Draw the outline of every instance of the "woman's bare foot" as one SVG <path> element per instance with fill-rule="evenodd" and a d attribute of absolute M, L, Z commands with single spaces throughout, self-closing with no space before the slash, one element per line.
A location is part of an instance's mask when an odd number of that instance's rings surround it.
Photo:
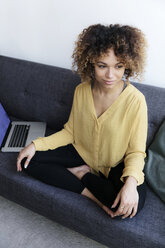
<path fill-rule="evenodd" d="M 78 178 L 81 180 L 81 179 L 86 173 L 90 172 L 90 170 L 89 166 L 85 165 L 80 166 L 71 168 L 67 168 L 68 170 Z"/>
<path fill-rule="evenodd" d="M 113 215 L 113 211 L 111 210 L 106 206 L 101 203 L 87 188 L 84 188 L 84 189 L 81 194 L 89 198 L 95 202 L 109 215 L 113 218 L 114 217 Z M 87 173 L 91 171 L 89 167 L 87 165 L 83 165 L 81 166 L 70 168 L 66 168 L 79 179 L 81 180 L 82 177 Z"/>
<path fill-rule="evenodd" d="M 86 187 L 82 192 L 81 194 L 89 198 L 98 204 L 107 214 L 111 216 L 112 219 L 114 217 L 113 213 L 114 214 L 112 210 L 111 210 L 106 206 L 101 203 Z"/>

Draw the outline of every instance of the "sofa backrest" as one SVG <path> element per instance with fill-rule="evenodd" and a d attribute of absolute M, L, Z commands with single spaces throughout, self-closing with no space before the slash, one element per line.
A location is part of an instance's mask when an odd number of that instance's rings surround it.
<path fill-rule="evenodd" d="M 144 95 L 146 99 L 148 110 L 148 133 L 147 146 L 149 146 L 156 132 L 161 124 L 165 118 L 165 88 L 158 87 L 154 86 L 147 85 L 140 83 L 133 83 L 135 87 L 139 89 Z"/>
<path fill-rule="evenodd" d="M 59 130 L 68 119 L 70 111 L 72 104 L 74 89 L 76 85 L 80 83 L 80 79 L 77 74 L 73 74 L 71 70 L 41 64 L 7 57 L 3 56 L 0 56 L 0 100 L 9 115 L 15 117 L 19 119 L 35 121 L 46 121 L 49 127 L 55 130 Z"/>
<path fill-rule="evenodd" d="M 35 121 L 46 121 L 49 127 L 55 130 L 60 130 L 68 119 L 72 103 L 74 88 L 80 83 L 80 79 L 77 73 L 73 74 L 71 70 L 37 63 L 3 56 L 0 56 L 0 100 L 3 105 L 10 116 L 13 116 L 19 119 Z M 148 107 L 148 120 L 149 124 L 147 145 L 149 145 L 157 129 L 165 118 L 165 88 L 156 87 L 139 83 L 132 83 L 145 95 Z"/>

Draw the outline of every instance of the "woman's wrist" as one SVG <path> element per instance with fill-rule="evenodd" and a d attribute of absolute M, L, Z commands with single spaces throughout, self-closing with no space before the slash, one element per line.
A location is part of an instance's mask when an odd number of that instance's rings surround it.
<path fill-rule="evenodd" d="M 137 183 L 137 179 L 136 178 L 132 176 L 129 176 L 125 178 L 125 184 L 131 184 L 135 186 L 136 188 L 138 181 Z"/>
<path fill-rule="evenodd" d="M 36 151 L 36 147 L 34 142 L 32 141 L 30 145 L 34 148 L 35 152 Z"/>

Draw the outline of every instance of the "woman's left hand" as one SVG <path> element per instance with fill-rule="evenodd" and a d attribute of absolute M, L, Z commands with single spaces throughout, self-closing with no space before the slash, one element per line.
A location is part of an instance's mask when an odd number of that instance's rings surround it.
<path fill-rule="evenodd" d="M 126 179 L 125 183 L 118 194 L 112 206 L 112 208 L 115 208 L 120 201 L 120 204 L 116 212 L 114 212 L 113 217 L 123 215 L 122 219 L 124 219 L 129 216 L 131 218 L 135 216 L 137 212 L 139 196 L 137 190 L 137 182 L 135 178 L 130 176 Z"/>

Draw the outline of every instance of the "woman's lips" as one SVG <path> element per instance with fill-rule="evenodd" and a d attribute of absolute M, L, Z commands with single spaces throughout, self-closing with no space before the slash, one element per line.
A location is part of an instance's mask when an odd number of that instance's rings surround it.
<path fill-rule="evenodd" d="M 110 85 L 114 83 L 114 81 L 113 80 L 109 81 L 104 80 L 104 83 Z"/>

